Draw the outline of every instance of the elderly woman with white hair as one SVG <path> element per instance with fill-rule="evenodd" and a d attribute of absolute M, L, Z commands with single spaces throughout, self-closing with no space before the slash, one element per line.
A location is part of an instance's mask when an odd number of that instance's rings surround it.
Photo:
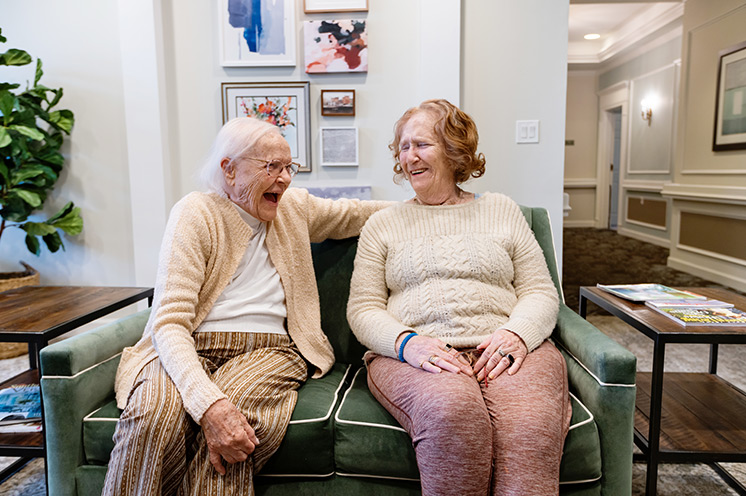
<path fill-rule="evenodd" d="M 302 188 L 287 189 L 300 165 L 292 161 L 290 148 L 276 126 L 244 116 L 227 122 L 219 132 L 201 173 L 208 192 L 190 192 L 173 207 L 164 235 L 159 261 L 153 309 L 141 340 L 122 354 L 115 385 L 118 406 L 123 409 L 117 427 L 103 495 L 216 494 L 253 494 L 252 478 L 280 445 L 296 402 L 298 387 L 310 376 L 317 378 L 329 371 L 334 361 L 333 349 L 320 327 L 320 311 L 309 243 L 358 235 L 368 217 L 388 203 L 342 199 L 335 201 L 314 197 Z"/>

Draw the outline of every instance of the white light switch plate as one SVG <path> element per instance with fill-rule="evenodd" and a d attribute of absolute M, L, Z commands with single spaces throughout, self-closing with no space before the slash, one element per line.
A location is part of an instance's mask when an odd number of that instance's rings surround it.
<path fill-rule="evenodd" d="M 520 120 L 516 122 L 516 143 L 539 143 L 539 120 Z"/>

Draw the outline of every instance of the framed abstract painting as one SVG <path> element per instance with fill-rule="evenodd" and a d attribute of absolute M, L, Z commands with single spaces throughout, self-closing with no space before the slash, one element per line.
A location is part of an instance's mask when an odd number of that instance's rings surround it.
<path fill-rule="evenodd" d="M 294 0 L 218 0 L 220 33 L 220 51 L 221 65 L 225 67 L 235 67 L 292 66 L 296 66 L 295 4 Z"/>
<path fill-rule="evenodd" d="M 352 12 L 368 12 L 368 0 L 304 0 L 304 12 L 308 13 Z"/>
<path fill-rule="evenodd" d="M 368 53 L 366 20 L 353 20 L 309 21 L 304 21 L 305 73 L 325 73 L 368 72 Z"/>
<path fill-rule="evenodd" d="M 226 82 L 221 84 L 223 115 L 223 123 L 233 118 L 245 116 L 258 118 L 278 126 L 282 135 L 290 145 L 293 160 L 301 164 L 300 172 L 311 172 L 310 106 L 309 99 L 309 82 L 249 83 Z"/>
<path fill-rule="evenodd" d="M 718 71 L 714 133 L 712 150 L 717 151 L 737 150 L 746 149 L 746 41 L 720 52 Z"/>

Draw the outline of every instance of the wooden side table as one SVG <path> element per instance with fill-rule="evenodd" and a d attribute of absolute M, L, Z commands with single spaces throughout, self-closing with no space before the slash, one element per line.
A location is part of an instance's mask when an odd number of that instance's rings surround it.
<path fill-rule="evenodd" d="M 153 288 L 125 287 L 36 286 L 27 286 L 0 293 L 0 342 L 28 342 L 30 369 L 0 384 L 0 388 L 21 383 L 39 383 L 39 352 L 49 341 L 81 326 L 120 309 L 147 298 L 148 306 L 152 305 Z M 0 481 L 4 480 L 34 457 L 44 457 L 46 452 L 43 432 L 29 433 L 0 434 L 0 456 L 21 457 L 0 473 Z"/>
<path fill-rule="evenodd" d="M 658 464 L 663 462 L 680 463 L 704 462 L 714 468 L 725 481 L 741 495 L 746 495 L 746 488 L 723 469 L 718 462 L 746 462 L 746 394 L 717 375 L 718 344 L 746 344 L 746 328 L 738 326 L 683 326 L 638 302 L 628 301 L 594 287 L 581 287 L 579 315 L 585 317 L 589 300 L 654 340 L 653 372 L 638 372 L 635 423 L 635 443 L 642 452 L 639 458 L 647 462 L 646 495 L 656 495 Z M 698 343 L 710 344 L 710 358 L 709 371 L 700 373 L 664 373 L 665 346 L 670 343 Z M 677 288 L 687 290 L 715 299 L 732 303 L 739 309 L 746 310 L 746 298 L 724 289 L 716 288 Z"/>

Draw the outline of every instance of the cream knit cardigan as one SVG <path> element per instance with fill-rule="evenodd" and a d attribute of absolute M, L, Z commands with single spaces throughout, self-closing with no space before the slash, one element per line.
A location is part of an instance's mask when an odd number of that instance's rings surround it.
<path fill-rule="evenodd" d="M 210 379 L 200 364 L 194 345 L 193 334 L 233 276 L 254 232 L 243 220 L 231 201 L 217 194 L 193 192 L 181 199 L 171 211 L 160 252 L 153 308 L 140 341 L 123 352 L 115 383 L 117 406 L 124 408 L 137 375 L 146 364 L 157 357 L 179 390 L 186 412 L 199 423 L 205 411 L 216 401 L 227 397 Z M 313 378 L 321 377 L 332 367 L 334 360 L 332 347 L 321 329 L 318 293 L 312 262 L 310 242 L 321 242 L 327 238 L 343 238 L 358 235 L 364 223 L 371 214 L 391 203 L 342 199 L 337 201 L 313 197 L 305 189 L 289 188 L 282 197 L 275 220 L 268 225 L 266 243 L 270 257 L 280 276 L 286 297 L 288 333 L 300 352 L 315 368 Z"/>
<path fill-rule="evenodd" d="M 421 334 L 436 337 L 457 347 L 471 347 L 479 344 L 500 327 L 510 330 L 521 336 L 530 352 L 539 346 L 551 333 L 555 325 L 559 300 L 542 252 L 518 205 L 506 196 L 488 193 L 471 202 L 449 206 L 424 206 L 413 204 L 401 204 L 374 214 L 365 226 L 359 240 L 347 312 L 351 328 L 362 344 L 381 355 L 396 358 L 395 340 L 405 329 L 412 329 Z"/>

